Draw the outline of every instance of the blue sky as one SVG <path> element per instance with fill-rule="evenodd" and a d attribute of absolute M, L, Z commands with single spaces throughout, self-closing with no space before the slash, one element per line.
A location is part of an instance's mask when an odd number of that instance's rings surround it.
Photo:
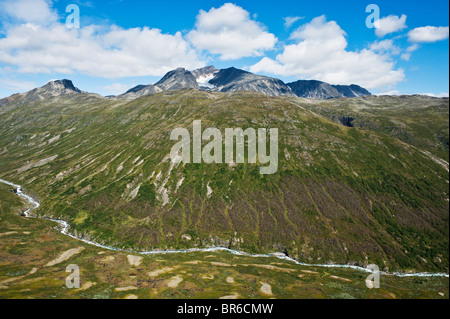
<path fill-rule="evenodd" d="M 80 89 L 105 95 L 119 94 L 136 85 L 156 82 L 168 71 L 177 67 L 192 69 L 208 65 L 224 68 L 233 66 L 261 74 L 277 77 L 287 82 L 303 79 L 318 79 L 334 84 L 359 84 L 378 94 L 430 94 L 438 96 L 449 96 L 449 30 L 449 2 L 440 0 L 420 1 L 300 1 L 260 1 L 246 0 L 229 2 L 210 0 L 192 1 L 88 0 L 0 0 L 0 98 L 41 86 L 53 79 L 70 78 Z M 76 4 L 80 10 L 80 28 L 68 28 L 66 6 Z M 366 23 L 368 4 L 376 4 L 380 11 L 380 20 L 375 24 L 377 28 L 367 28 Z"/>

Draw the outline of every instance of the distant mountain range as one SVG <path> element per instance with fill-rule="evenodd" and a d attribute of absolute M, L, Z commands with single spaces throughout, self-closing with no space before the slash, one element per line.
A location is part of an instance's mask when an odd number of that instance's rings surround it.
<path fill-rule="evenodd" d="M 205 91 L 224 92 L 248 91 L 261 93 L 270 96 L 295 96 L 316 99 L 330 99 L 348 97 L 353 97 L 368 96 L 372 94 L 369 91 L 357 85 L 343 86 L 345 85 L 331 85 L 327 83 L 319 81 L 299 81 L 287 84 L 279 79 L 255 74 L 232 67 L 227 69 L 218 70 L 213 65 L 192 71 L 189 71 L 183 68 L 179 68 L 168 73 L 157 83 L 153 85 L 140 85 L 118 96 L 118 98 L 129 99 L 165 91 L 176 90 L 186 88 L 200 89 Z"/>
<path fill-rule="evenodd" d="M 108 98 L 131 100 L 141 97 L 167 91 L 173 91 L 187 88 L 205 91 L 222 92 L 232 92 L 245 91 L 262 93 L 268 96 L 289 96 L 323 100 L 348 97 L 360 97 L 372 95 L 369 91 L 357 85 L 331 85 L 324 82 L 312 80 L 301 80 L 287 84 L 279 79 L 255 74 L 232 67 L 220 70 L 211 65 L 194 71 L 189 71 L 183 68 L 179 68 L 169 72 L 159 81 L 155 84 L 139 85 L 118 96 L 108 96 Z M 42 87 L 34 89 L 28 92 L 14 95 L 0 100 L 0 107 L 16 101 L 25 102 L 40 100 L 55 96 L 85 93 L 75 87 L 72 81 L 66 79 L 49 82 Z"/>

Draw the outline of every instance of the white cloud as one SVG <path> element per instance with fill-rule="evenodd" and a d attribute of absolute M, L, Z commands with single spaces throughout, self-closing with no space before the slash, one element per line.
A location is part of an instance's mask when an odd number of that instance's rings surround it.
<path fill-rule="evenodd" d="M 394 45 L 393 40 L 388 40 L 376 41 L 370 45 L 370 50 L 371 50 L 378 53 L 384 54 L 399 55 L 401 51 L 400 47 Z"/>
<path fill-rule="evenodd" d="M 30 90 L 36 87 L 36 83 L 31 81 L 25 81 L 17 80 L 9 78 L 0 78 L 0 86 L 9 90 L 11 90 L 15 92 L 25 92 Z"/>
<path fill-rule="evenodd" d="M 405 15 L 401 15 L 401 17 L 399 17 L 394 15 L 390 15 L 388 16 L 380 19 L 376 21 L 375 21 L 374 25 L 376 29 L 375 34 L 379 37 L 383 37 L 388 34 L 396 32 L 402 30 L 406 28 L 406 22 L 407 16 Z"/>
<path fill-rule="evenodd" d="M 288 29 L 296 22 L 302 19 L 304 19 L 304 17 L 300 17 L 296 16 L 298 17 L 288 17 L 284 18 L 285 23 L 284 24 L 285 28 Z"/>
<path fill-rule="evenodd" d="M 419 45 L 415 44 L 414 44 L 410 46 L 406 49 L 406 53 L 405 51 L 401 56 L 401 59 L 405 61 L 409 61 L 411 57 L 412 52 L 416 51 L 419 47 Z"/>
<path fill-rule="evenodd" d="M 250 14 L 242 8 L 231 3 L 227 3 L 218 9 L 213 8 L 208 12 L 201 10 L 197 18 L 195 29 L 188 33 L 188 37 L 195 47 L 202 50 L 206 50 L 213 54 L 220 55 L 221 60 L 234 60 L 244 57 L 261 56 L 265 50 L 273 49 L 278 39 L 272 34 L 266 31 L 263 26 L 250 18 Z"/>
<path fill-rule="evenodd" d="M 404 73 L 402 69 L 394 70 L 394 64 L 387 55 L 377 53 L 369 49 L 364 49 L 360 51 L 347 51 L 347 43 L 345 31 L 341 29 L 337 23 L 333 21 L 327 22 L 325 16 L 320 16 L 296 30 L 291 37 L 297 43 L 286 46 L 283 52 L 277 56 L 275 60 L 266 57 L 256 64 L 250 67 L 251 72 L 263 72 L 290 77 L 294 76 L 300 79 L 304 78 L 321 80 L 333 84 L 358 84 L 370 89 L 394 85 L 404 79 Z"/>
<path fill-rule="evenodd" d="M 51 9 L 51 1 L 43 0 L 24 0 L 8 1 L 4 0 L 0 2 L 0 12 L 3 12 L 2 16 L 6 17 L 13 22 L 32 23 L 43 25 L 48 25 L 57 21 L 57 15 L 54 10 Z"/>
<path fill-rule="evenodd" d="M 442 93 L 437 94 L 431 93 L 416 93 L 413 95 L 421 95 L 439 98 L 442 98 L 449 97 L 449 93 L 448 92 L 444 92 Z M 388 95 L 393 96 L 406 95 L 410 95 L 412 94 L 402 93 L 397 90 L 393 90 L 391 91 L 385 92 L 376 94 L 376 95 L 381 96 Z"/>
<path fill-rule="evenodd" d="M 434 42 L 444 40 L 449 37 L 449 27 L 444 27 L 424 26 L 426 27 L 421 27 L 413 29 L 414 30 L 409 31 L 408 35 L 409 37 L 409 41 L 414 42 Z"/>
<path fill-rule="evenodd" d="M 120 83 L 113 83 L 113 84 L 106 86 L 102 87 L 102 89 L 107 93 L 104 95 L 119 95 L 126 92 L 127 91 L 131 88 L 136 86 L 135 84 L 131 85 L 124 84 Z"/>
<path fill-rule="evenodd" d="M 411 53 L 402 53 L 400 58 L 405 61 L 409 61 L 411 57 Z"/>
<path fill-rule="evenodd" d="M 160 76 L 170 70 L 181 66 L 191 69 L 205 65 L 196 52 L 178 31 L 175 35 L 161 33 L 160 29 L 141 28 L 125 29 L 115 26 L 102 27 L 93 25 L 77 29 L 68 29 L 64 24 L 55 22 L 50 25 L 29 22 L 11 26 L 6 31 L 6 36 L 0 39 L 0 63 L 15 67 L 19 72 L 30 73 L 79 73 L 96 77 L 117 78 L 136 76 Z M 49 6 L 47 12 L 51 12 L 55 21 L 56 17 Z M 18 2 L 25 3 L 29 0 L 22 0 Z"/>
<path fill-rule="evenodd" d="M 390 96 L 397 95 L 403 95 L 397 90 L 392 90 L 390 91 L 384 92 L 376 94 L 376 95 L 380 96 L 384 96 L 386 95 Z"/>
<path fill-rule="evenodd" d="M 424 95 L 432 97 L 441 98 L 449 97 L 449 93 L 448 92 L 444 92 L 442 93 L 437 94 L 431 93 L 417 93 L 420 95 Z"/>

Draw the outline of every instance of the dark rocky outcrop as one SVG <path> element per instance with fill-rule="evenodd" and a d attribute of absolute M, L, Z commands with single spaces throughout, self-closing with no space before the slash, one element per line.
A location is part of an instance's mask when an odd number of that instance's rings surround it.
<path fill-rule="evenodd" d="M 333 85 L 334 88 L 345 97 L 356 97 L 369 96 L 372 94 L 367 90 L 365 89 L 360 86 L 353 84 L 348 86 L 344 85 Z"/>
<path fill-rule="evenodd" d="M 297 96 L 305 98 L 319 99 L 323 100 L 330 99 L 348 97 L 356 97 L 369 96 L 372 94 L 365 89 L 357 85 L 353 84 L 349 86 L 343 85 L 331 85 L 327 83 L 321 81 L 311 80 L 300 80 L 295 82 L 289 83 L 287 84 Z"/>
<path fill-rule="evenodd" d="M 327 83 L 319 81 L 311 80 L 300 80 L 295 82 L 289 83 L 287 84 L 298 97 L 316 99 L 325 100 L 327 99 L 340 98 L 344 96 L 339 92 L 334 87 Z"/>
<path fill-rule="evenodd" d="M 341 116 L 340 118 L 339 116 L 339 120 L 340 124 L 348 127 L 354 127 L 353 122 L 355 119 L 353 117 Z"/>

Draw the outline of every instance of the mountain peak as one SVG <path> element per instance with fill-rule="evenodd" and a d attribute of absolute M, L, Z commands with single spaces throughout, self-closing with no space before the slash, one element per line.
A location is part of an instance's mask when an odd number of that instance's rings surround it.
<path fill-rule="evenodd" d="M 189 71 L 184 68 L 178 68 L 169 72 L 158 82 L 154 85 L 165 91 L 170 91 L 182 89 L 187 88 L 199 89 L 199 86 L 193 74 Z"/>
<path fill-rule="evenodd" d="M 43 86 L 24 93 L 16 94 L 12 96 L 0 100 L 0 107 L 7 105 L 11 102 L 15 101 L 18 103 L 25 103 L 31 101 L 41 101 L 50 98 L 65 95 L 71 95 L 84 93 L 74 86 L 72 81 L 67 79 L 63 79 L 61 80 L 54 80 L 50 81 Z"/>
<path fill-rule="evenodd" d="M 59 94 L 60 94 L 83 93 L 79 89 L 75 87 L 72 81 L 67 79 L 64 79 L 60 80 L 54 80 L 49 82 L 41 88 L 41 89 Z"/>

